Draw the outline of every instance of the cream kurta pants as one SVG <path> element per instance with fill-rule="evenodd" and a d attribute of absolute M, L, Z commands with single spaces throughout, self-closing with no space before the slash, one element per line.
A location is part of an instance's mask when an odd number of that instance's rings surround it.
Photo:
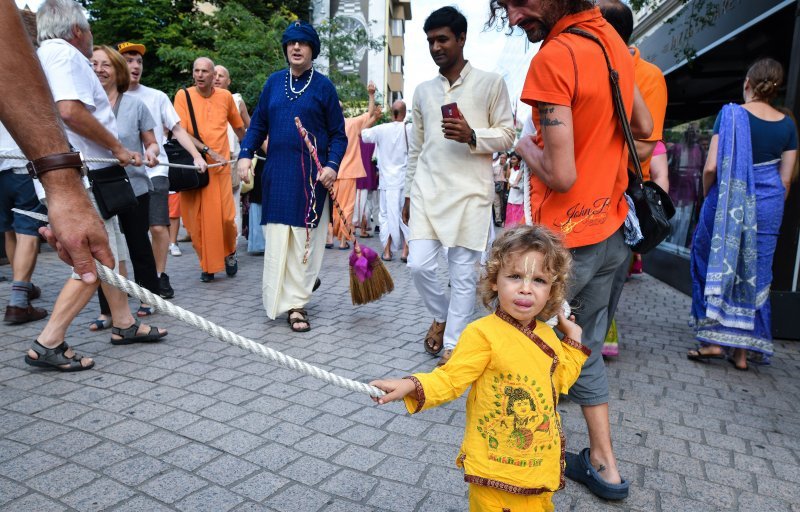
<path fill-rule="evenodd" d="M 408 226 L 402 222 L 401 214 L 405 197 L 403 189 L 392 189 L 388 190 L 379 190 L 380 196 L 380 238 L 382 247 L 385 248 L 391 235 L 392 241 L 391 251 L 398 252 L 402 247 L 402 240 L 408 241 L 410 233 Z"/>
<path fill-rule="evenodd" d="M 310 250 L 308 262 L 303 264 L 306 239 L 306 228 L 280 224 L 267 224 L 262 227 L 266 244 L 262 285 L 262 297 L 267 316 L 274 320 L 278 315 L 286 312 L 290 309 L 305 307 L 310 300 L 314 283 L 318 276 L 322 264 L 326 240 L 326 222 L 321 222 L 322 228 L 310 229 Z M 327 198 L 320 219 L 329 219 L 330 200 Z"/>
<path fill-rule="evenodd" d="M 476 263 L 480 260 L 481 252 L 461 247 L 448 247 L 447 254 L 450 284 L 450 298 L 447 297 L 437 276 L 438 258 L 442 244 L 437 240 L 425 240 L 418 239 L 409 241 L 409 250 L 408 265 L 415 285 L 426 306 L 437 322 L 447 321 L 444 336 L 444 349 L 454 349 L 461 333 L 471 319 L 475 306 L 477 274 Z"/>

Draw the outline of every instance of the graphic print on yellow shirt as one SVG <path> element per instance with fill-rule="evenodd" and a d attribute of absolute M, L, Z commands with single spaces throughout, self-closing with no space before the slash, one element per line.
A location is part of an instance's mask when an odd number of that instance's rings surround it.
<path fill-rule="evenodd" d="M 499 374 L 493 377 L 492 390 L 495 399 L 493 411 L 488 411 L 478 422 L 477 430 L 487 444 L 489 461 L 523 467 L 539 467 L 543 459 L 535 454 L 553 450 L 559 451 L 558 433 L 557 416 L 553 414 L 553 404 L 546 399 L 548 390 L 527 375 Z"/>

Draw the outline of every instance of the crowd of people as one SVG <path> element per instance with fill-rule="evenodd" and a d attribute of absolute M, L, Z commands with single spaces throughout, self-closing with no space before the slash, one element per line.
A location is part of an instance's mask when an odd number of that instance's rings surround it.
<path fill-rule="evenodd" d="M 473 67 L 464 54 L 468 20 L 454 7 L 439 8 L 426 18 L 423 28 L 438 75 L 417 87 L 409 115 L 404 101 L 392 103 L 389 122 L 382 122 L 373 84 L 369 83 L 367 112 L 346 119 L 334 84 L 313 67 L 322 45 L 312 24 L 292 21 L 281 38 L 288 67 L 270 74 L 251 116 L 240 95 L 230 93 L 231 73 L 205 56 L 192 65 L 193 86 L 175 91 L 174 99 L 141 83 L 146 46 L 136 42 L 95 46 L 88 20 L 74 0 L 46 0 L 37 13 L 36 55 L 11 7 L 1 7 L 0 30 L 17 51 L 0 56 L 25 69 L 29 112 L 2 107 L 2 151 L 22 150 L 31 161 L 0 160 L 1 219 L 14 277 L 5 322 L 17 324 L 45 319 L 49 313 L 31 304 L 43 292 L 32 284 L 40 233 L 73 268 L 41 332 L 24 358 L 29 365 L 62 371 L 88 370 L 95 361 L 77 354 L 65 341 L 66 330 L 99 287 L 91 262 L 94 257 L 165 299 L 175 296 L 166 269 L 169 254 L 178 257 L 177 224 L 181 218 L 200 262 L 199 282 L 212 283 L 219 272 L 237 275 L 239 235 L 247 234 L 249 252 L 263 254 L 262 300 L 268 319 L 284 315 L 293 332 L 313 329 L 306 307 L 318 286 L 326 248 L 348 249 L 355 236 L 367 238 L 378 232 L 384 261 L 400 253 L 432 322 L 422 340 L 423 350 L 441 357 L 433 372 L 372 382 L 387 393 L 378 404 L 402 399 L 413 414 L 468 393 L 464 441 L 457 461 L 470 487 L 471 509 L 553 510 L 552 497 L 568 477 L 609 501 L 627 498 L 630 485 L 617 464 L 611 441 L 608 380 L 603 355 L 625 278 L 638 263 L 624 231 L 632 214 L 625 192 L 634 155 L 629 153 L 607 79 L 611 67 L 618 74 L 620 94 L 645 179 L 669 190 L 668 156 L 682 166 L 695 156 L 668 154 L 662 138 L 668 94 L 662 73 L 627 44 L 634 25 L 630 9 L 621 1 L 491 2 L 489 23 L 522 28 L 531 42 L 543 42 L 527 73 L 520 99 L 533 109 L 519 137 L 503 77 Z M 727 105 L 718 116 L 701 177 L 703 204 L 692 244 L 693 317 L 700 346 L 686 355 L 694 361 L 730 357 L 736 369 L 747 370 L 748 359 L 766 364 L 772 354 L 768 292 L 782 209 L 797 162 L 797 129 L 791 118 L 770 105 L 783 83 L 781 64 L 764 58 L 749 68 L 743 87 L 744 105 Z M 141 322 L 154 311 L 144 302 L 132 314 L 125 293 L 102 283 L 99 315 L 90 330 L 111 329 L 111 344 L 158 343 L 168 332 Z M 94 212 L 100 181 L 89 182 L 74 170 L 83 165 L 72 148 L 86 157 L 111 159 L 119 164 L 85 163 L 95 172 L 123 165 L 136 205 L 102 219 Z M 171 193 L 165 146 L 173 138 L 209 178 L 205 187 Z M 590 445 L 577 453 L 566 453 L 557 404 L 563 394 L 582 407 Z M 11 208 L 50 213 L 51 227 L 13 212 Z M 311 153 L 298 135 L 296 117 L 313 136 L 317 151 Z M 471 323 L 477 297 L 492 313 Z M 442 254 L 448 270 L 449 292 L 437 278 Z M 31 112 L 38 122 L 29 132 Z M 566 313 L 564 302 L 579 306 Z"/>

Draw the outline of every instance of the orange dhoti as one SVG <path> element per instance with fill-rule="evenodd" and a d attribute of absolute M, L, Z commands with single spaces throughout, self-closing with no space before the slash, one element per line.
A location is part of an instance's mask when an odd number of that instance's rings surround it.
<path fill-rule="evenodd" d="M 356 179 L 339 178 L 335 182 L 333 187 L 336 201 L 340 206 L 345 215 L 344 219 L 347 221 L 347 225 L 350 226 L 354 211 L 356 195 Z M 348 231 L 344 224 L 338 209 L 333 208 L 333 231 L 334 237 L 341 239 L 350 239 Z"/>
<path fill-rule="evenodd" d="M 204 188 L 180 192 L 182 221 L 192 238 L 192 244 L 199 258 L 202 272 L 214 273 L 223 271 L 225 267 L 224 257 L 235 251 L 237 234 L 233 199 L 230 166 L 209 169 L 209 184 Z"/>

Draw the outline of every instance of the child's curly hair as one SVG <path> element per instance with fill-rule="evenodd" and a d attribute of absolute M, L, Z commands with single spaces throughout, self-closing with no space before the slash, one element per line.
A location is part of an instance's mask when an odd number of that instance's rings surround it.
<path fill-rule="evenodd" d="M 568 274 L 571 268 L 572 258 L 570 252 L 565 248 L 557 235 L 544 227 L 520 225 L 506 231 L 493 242 L 491 252 L 486 263 L 486 270 L 479 283 L 479 293 L 484 306 L 491 311 L 497 307 L 497 292 L 492 289 L 492 285 L 497 283 L 498 274 L 511 256 L 532 250 L 539 252 L 544 256 L 544 266 L 546 271 L 553 276 L 551 294 L 545 306 L 538 316 L 541 320 L 546 320 L 556 315 L 560 310 L 566 295 Z"/>

